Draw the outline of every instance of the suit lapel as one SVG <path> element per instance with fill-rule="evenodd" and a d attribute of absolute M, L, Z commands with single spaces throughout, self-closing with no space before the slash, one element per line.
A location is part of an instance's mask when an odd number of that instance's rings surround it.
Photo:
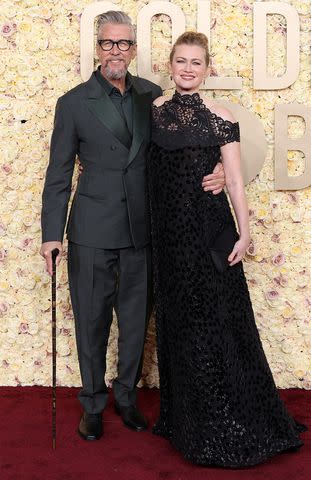
<path fill-rule="evenodd" d="M 149 92 L 140 93 L 136 87 L 133 80 L 133 138 L 132 143 L 129 154 L 127 165 L 131 163 L 137 154 L 142 143 L 146 138 L 146 133 L 149 127 L 150 119 L 150 107 L 152 99 L 151 91 Z"/>
<path fill-rule="evenodd" d="M 132 141 L 126 125 L 113 103 L 105 91 L 103 90 L 93 74 L 89 81 L 89 94 L 86 101 L 89 109 L 108 130 L 123 144 L 129 149 L 131 145 Z"/>

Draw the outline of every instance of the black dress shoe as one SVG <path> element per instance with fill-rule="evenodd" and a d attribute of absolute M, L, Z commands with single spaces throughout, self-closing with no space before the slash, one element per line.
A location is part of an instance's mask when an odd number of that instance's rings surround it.
<path fill-rule="evenodd" d="M 79 435 L 85 440 L 91 441 L 99 439 L 103 434 L 102 415 L 101 413 L 91 414 L 84 412 L 82 416 L 79 424 L 78 431 Z"/>
<path fill-rule="evenodd" d="M 127 406 L 121 406 L 115 402 L 115 409 L 117 414 L 121 416 L 124 425 L 133 430 L 138 431 L 142 431 L 148 429 L 148 423 L 144 417 L 139 411 L 135 405 Z"/>

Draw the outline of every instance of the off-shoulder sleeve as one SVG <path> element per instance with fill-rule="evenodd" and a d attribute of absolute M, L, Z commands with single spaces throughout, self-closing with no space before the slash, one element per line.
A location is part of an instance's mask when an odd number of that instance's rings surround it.
<path fill-rule="evenodd" d="M 214 127 L 215 134 L 218 141 L 219 146 L 222 146 L 228 143 L 235 142 L 240 142 L 240 137 L 239 122 L 232 122 L 228 120 L 225 120 L 218 116 L 215 120 Z"/>

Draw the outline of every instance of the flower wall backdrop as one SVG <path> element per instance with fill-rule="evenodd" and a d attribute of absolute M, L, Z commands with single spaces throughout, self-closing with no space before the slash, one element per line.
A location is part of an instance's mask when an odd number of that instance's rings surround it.
<path fill-rule="evenodd" d="M 51 309 L 50 280 L 45 271 L 43 259 L 39 256 L 41 194 L 48 158 L 55 103 L 58 97 L 81 81 L 79 70 L 79 24 L 81 13 L 89 0 L 3 0 L 0 15 L 0 108 L 1 112 L 0 175 L 0 385 L 49 385 L 51 381 Z M 278 91 L 254 91 L 252 87 L 252 46 L 253 42 L 252 1 L 236 0 L 213 0 L 212 5 L 212 59 L 213 75 L 239 75 L 243 77 L 243 89 L 239 91 L 225 91 L 207 92 L 216 98 L 237 102 L 254 112 L 264 125 L 269 148 L 265 164 L 259 175 L 247 188 L 250 211 L 252 240 L 245 263 L 245 267 L 258 326 L 265 350 L 278 386 L 311 388 L 311 302 L 310 279 L 311 223 L 311 188 L 293 192 L 279 192 L 274 190 L 273 156 L 274 152 L 274 107 L 276 103 L 289 103 L 295 101 L 311 106 L 310 82 L 311 24 L 311 0 L 288 1 L 299 12 L 301 29 L 301 68 L 299 78 L 290 88 Z M 68 291 L 65 257 L 58 271 L 57 311 L 58 385 L 80 385 L 80 379 L 75 345 L 74 326 Z M 268 70 L 273 76 L 282 74 L 284 67 L 286 25 L 282 16 L 269 16 L 268 42 L 269 46 Z M 170 21 L 166 15 L 157 15 L 152 23 L 155 70 L 164 72 L 171 42 Z M 151 320 L 146 344 L 143 382 L 149 386 L 158 385 L 156 361 L 154 324 Z M 196 28 L 196 1 L 173 0 L 185 12 L 188 30 Z M 107 382 L 115 376 L 117 349 L 116 342 L 117 332 L 115 324 L 110 339 Z M 124 9 L 135 21 L 137 13 L 148 1 L 114 0 L 116 9 Z M 303 169 L 303 154 L 289 151 L 288 165 L 291 175 L 299 175 Z M 298 117 L 293 117 L 289 125 L 289 134 L 294 137 L 303 134 L 304 125 Z M 130 70 L 135 74 L 135 63 Z"/>

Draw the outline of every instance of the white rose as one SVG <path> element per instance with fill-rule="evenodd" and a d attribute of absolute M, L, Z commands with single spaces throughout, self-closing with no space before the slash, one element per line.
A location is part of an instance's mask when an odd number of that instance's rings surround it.
<path fill-rule="evenodd" d="M 69 346 L 67 342 L 63 340 L 61 340 L 60 339 L 57 343 L 57 354 L 61 357 L 67 356 L 70 355 L 71 351 Z M 64 337 L 62 337 L 62 339 L 66 338 Z"/>
<path fill-rule="evenodd" d="M 31 108 L 30 110 L 29 106 L 30 107 L 29 101 L 20 101 L 22 100 L 14 102 L 12 111 L 13 115 L 16 120 L 28 120 L 31 116 L 33 113 L 33 109 Z"/>
<path fill-rule="evenodd" d="M 34 335 L 38 333 L 39 329 L 38 324 L 36 322 L 32 322 L 28 324 L 28 330 L 29 334 Z"/>

